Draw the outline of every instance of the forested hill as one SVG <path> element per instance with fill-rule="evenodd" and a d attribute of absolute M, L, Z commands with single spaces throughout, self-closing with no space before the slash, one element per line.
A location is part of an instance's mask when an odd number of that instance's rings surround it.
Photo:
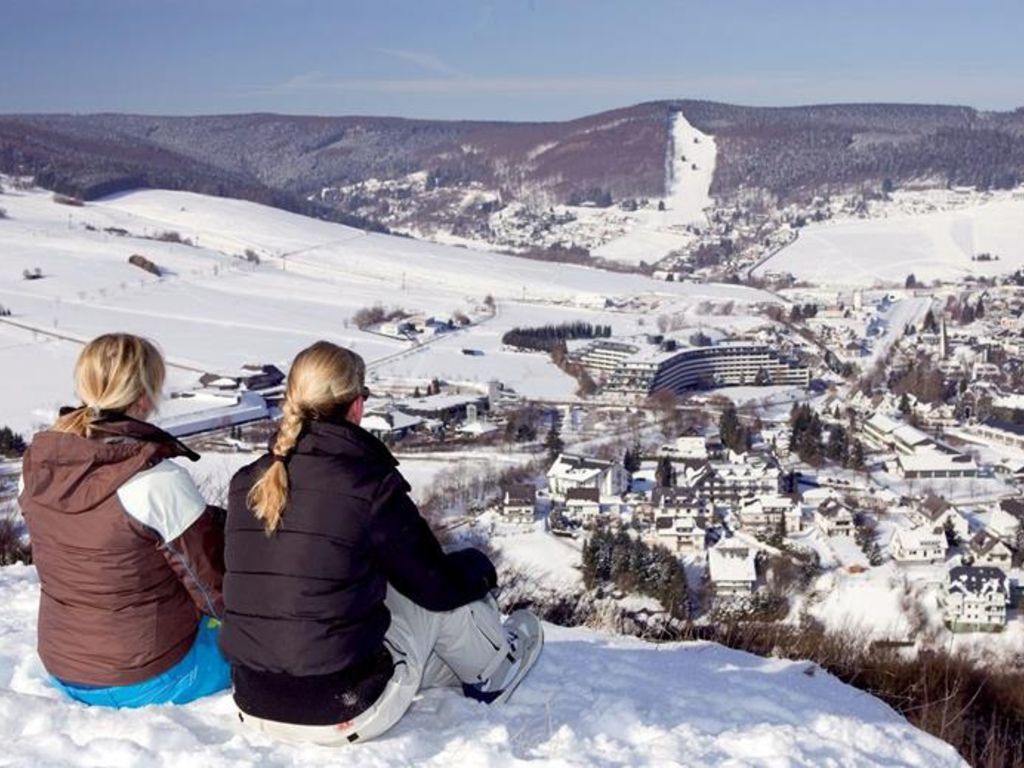
<path fill-rule="evenodd" d="M 711 193 L 723 201 L 738 193 L 767 192 L 770 199 L 786 200 L 863 187 L 951 184 L 1003 189 L 1024 182 L 1024 108 L 1011 112 L 982 112 L 967 107 L 910 105 L 832 105 L 783 108 L 742 107 L 703 101 L 652 102 L 563 122 L 527 123 L 412 120 L 395 118 L 286 116 L 267 114 L 189 117 L 160 117 L 116 114 L 0 116 L 0 172 L 34 175 L 40 185 L 89 199 L 128 188 L 161 187 L 243 198 L 306 212 L 343 216 L 358 211 L 373 220 L 376 209 L 386 210 L 389 195 L 407 198 L 417 190 L 402 181 L 420 173 L 419 188 L 451 195 L 423 195 L 423 215 L 429 219 L 432 207 L 463 205 L 465 217 L 483 216 L 514 200 L 538 204 L 663 195 L 669 161 L 671 113 L 680 110 L 697 129 L 714 136 L 719 150 Z M 464 194 L 472 189 L 490 194 L 489 203 L 466 208 Z"/>

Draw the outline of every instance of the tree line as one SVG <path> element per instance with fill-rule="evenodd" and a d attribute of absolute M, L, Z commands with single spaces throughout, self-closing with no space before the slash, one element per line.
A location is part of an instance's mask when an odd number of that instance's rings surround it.
<path fill-rule="evenodd" d="M 564 342 L 568 340 L 603 338 L 610 338 L 612 334 L 611 325 L 598 325 L 580 321 L 556 325 L 548 325 L 537 327 L 514 327 L 503 335 L 502 343 L 510 346 L 541 351 L 552 352 L 558 347 L 564 347 Z"/>

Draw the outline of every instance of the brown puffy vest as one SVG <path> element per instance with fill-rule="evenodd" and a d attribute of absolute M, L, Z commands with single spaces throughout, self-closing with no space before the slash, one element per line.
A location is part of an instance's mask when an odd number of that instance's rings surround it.
<path fill-rule="evenodd" d="M 107 429 L 119 438 L 93 439 L 49 431 L 37 434 L 23 459 L 24 488 L 19 501 L 28 527 L 41 586 L 37 649 L 48 672 L 66 682 L 99 686 L 125 685 L 140 682 L 168 670 L 185 656 L 195 639 L 200 611 L 169 561 L 169 555 L 161 537 L 129 516 L 118 499 L 117 489 L 138 472 L 189 450 L 151 425 L 126 420 Z"/>

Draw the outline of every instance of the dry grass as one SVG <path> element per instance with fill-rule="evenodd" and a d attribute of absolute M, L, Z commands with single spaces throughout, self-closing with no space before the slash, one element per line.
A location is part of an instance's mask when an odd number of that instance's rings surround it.
<path fill-rule="evenodd" d="M 914 725 L 953 745 L 974 768 L 1021 768 L 1024 764 L 1024 672 L 1010 668 L 982 667 L 967 658 L 942 651 L 925 651 L 912 658 L 895 648 L 876 648 L 853 636 L 826 632 L 821 628 L 748 623 L 692 628 L 690 637 L 713 640 L 727 646 L 761 655 L 812 660 L 836 677 L 885 701 Z"/>

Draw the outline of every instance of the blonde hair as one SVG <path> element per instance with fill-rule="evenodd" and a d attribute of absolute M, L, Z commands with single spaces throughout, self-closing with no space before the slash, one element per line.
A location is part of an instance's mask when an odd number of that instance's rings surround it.
<path fill-rule="evenodd" d="M 158 403 L 166 372 L 163 356 L 154 343 L 144 338 L 129 334 L 119 333 L 101 335 L 88 343 L 77 358 L 74 374 L 76 392 L 83 405 L 57 419 L 53 430 L 91 438 L 94 424 L 103 411 L 127 412 L 145 394 L 153 406 Z"/>
<path fill-rule="evenodd" d="M 250 489 L 247 498 L 248 506 L 256 517 L 262 521 L 268 536 L 278 528 L 288 498 L 289 487 L 285 460 L 294 449 L 306 420 L 329 417 L 346 413 L 351 404 L 360 397 L 365 377 L 365 363 L 359 355 L 343 347 L 320 340 L 297 355 L 289 372 L 281 422 L 272 450 L 273 460 L 270 466 Z"/>

